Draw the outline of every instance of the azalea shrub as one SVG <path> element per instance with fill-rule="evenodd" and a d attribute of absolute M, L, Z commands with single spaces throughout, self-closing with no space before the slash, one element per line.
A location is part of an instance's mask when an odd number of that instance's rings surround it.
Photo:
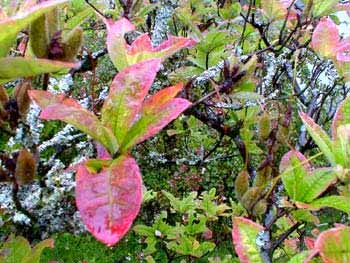
<path fill-rule="evenodd" d="M 240 262 L 246 263 L 297 262 L 350 263 L 350 186 L 350 106 L 349 85 L 350 45 L 349 30 L 350 4 L 335 0 L 258 0 L 254 1 L 214 0 L 152 1 L 128 0 L 112 1 L 54 0 L 2 1 L 0 8 L 0 188 L 0 262 L 49 262 L 45 252 L 49 248 L 55 250 L 53 236 L 63 232 L 88 234 L 115 252 L 125 243 L 129 250 L 127 258 L 113 260 L 140 262 Z M 142 247 L 135 254 L 130 237 Z M 85 262 L 99 262 L 94 258 L 82 256 Z"/>

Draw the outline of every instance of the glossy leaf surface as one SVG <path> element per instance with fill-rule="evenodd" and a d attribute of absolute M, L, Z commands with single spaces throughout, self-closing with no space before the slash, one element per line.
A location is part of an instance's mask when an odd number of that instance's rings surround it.
<path fill-rule="evenodd" d="M 2 65 L 0 68 L 0 84 L 7 82 L 20 77 L 28 77 L 33 76 L 44 73 L 51 73 L 62 72 L 66 71 L 71 68 L 77 67 L 77 64 L 73 63 L 55 61 L 43 59 L 28 58 L 18 57 L 9 57 L 7 58 L 0 58 L 0 65 Z"/>
<path fill-rule="evenodd" d="M 79 168 L 76 177 L 76 198 L 77 206 L 80 212 L 83 221 L 91 233 L 99 240 L 107 245 L 111 246 L 118 242 L 126 233 L 129 229 L 138 213 L 142 202 L 142 182 L 140 172 L 136 162 L 131 156 L 122 156 L 115 160 L 112 165 L 107 168 L 103 168 L 99 173 L 90 173 L 83 164 Z"/>
<path fill-rule="evenodd" d="M 233 223 L 232 236 L 234 245 L 236 253 L 238 254 L 239 258 L 242 263 L 264 263 L 263 259 L 261 258 L 260 251 L 256 244 L 256 239 L 259 232 L 263 231 L 263 227 L 248 219 L 243 217 L 236 217 L 233 219 Z"/>
<path fill-rule="evenodd" d="M 45 91 L 31 90 L 28 95 L 41 107 L 42 111 L 40 115 L 40 118 L 48 120 L 60 120 L 70 124 L 84 132 L 103 145 L 112 153 L 116 152 L 118 148 L 117 142 L 114 136 L 110 130 L 102 125 L 99 119 L 92 113 L 85 109 L 75 100 L 70 98 L 65 98 L 63 94 L 57 96 Z"/>

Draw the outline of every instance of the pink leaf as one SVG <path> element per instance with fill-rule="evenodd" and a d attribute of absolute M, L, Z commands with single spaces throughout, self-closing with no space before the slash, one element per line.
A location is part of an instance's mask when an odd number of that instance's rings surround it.
<path fill-rule="evenodd" d="M 133 43 L 129 46 L 128 51 L 129 55 L 135 55 L 142 52 L 147 51 L 152 52 L 153 48 L 151 40 L 148 34 L 146 32 L 135 39 Z"/>
<path fill-rule="evenodd" d="M 263 262 L 260 253 L 260 249 L 257 247 L 256 242 L 257 235 L 265 229 L 262 226 L 246 218 L 242 217 L 234 217 L 233 222 L 232 237 L 236 252 L 239 258 L 242 263 Z"/>
<path fill-rule="evenodd" d="M 165 41 L 156 47 L 152 47 L 152 44 L 148 34 L 143 34 L 135 40 L 129 48 L 129 56 L 141 56 L 145 59 L 154 58 L 160 58 L 163 60 L 183 48 L 190 47 L 197 43 L 193 39 L 181 37 L 169 36 L 168 40 Z"/>
<path fill-rule="evenodd" d="M 111 85 L 109 95 L 104 104 L 102 110 L 102 123 L 108 127 L 110 127 L 116 136 L 119 143 L 122 142 L 129 129 L 136 120 L 138 114 L 141 109 L 143 101 L 149 90 L 160 67 L 160 59 L 153 59 L 151 60 L 147 60 L 131 66 L 118 73 Z"/>
<path fill-rule="evenodd" d="M 126 137 L 122 147 L 123 151 L 128 149 L 133 145 L 139 143 L 155 135 L 168 124 L 177 117 L 192 104 L 187 100 L 179 98 L 174 98 L 179 91 L 184 87 L 181 83 L 180 84 L 166 88 L 158 92 L 145 101 L 143 105 L 141 113 L 141 117 L 139 121 L 135 123 Z"/>
<path fill-rule="evenodd" d="M 110 19 L 106 19 L 104 20 L 106 24 L 107 28 L 107 47 L 109 55 L 113 63 L 118 70 L 121 70 L 127 66 L 127 44 L 124 38 L 124 34 L 135 29 L 134 25 L 125 18 L 122 18 L 117 21 L 114 21 Z"/>
<path fill-rule="evenodd" d="M 127 19 L 123 18 L 115 22 L 109 19 L 104 19 L 107 26 L 107 45 L 110 57 L 117 69 L 121 70 L 129 66 L 145 60 L 159 58 L 163 60 L 183 48 L 192 46 L 197 43 L 192 39 L 181 37 L 177 37 L 171 36 L 157 47 L 153 48 L 150 38 L 147 34 L 143 34 L 136 39 L 131 45 L 127 44 L 124 38 L 124 34 L 127 32 L 135 29 L 134 25 L 130 23 Z"/>
<path fill-rule="evenodd" d="M 92 234 L 100 241 L 110 246 L 114 245 L 124 236 L 131 226 L 140 209 L 142 198 L 142 181 L 139 169 L 135 160 L 129 156 L 122 156 L 112 162 L 110 167 L 104 168 L 98 173 L 90 173 L 87 168 L 82 164 L 79 168 L 76 177 L 76 201 L 82 220 Z"/>
<path fill-rule="evenodd" d="M 304 240 L 306 247 L 310 250 L 314 249 L 315 245 L 315 239 L 310 237 L 305 237 Z"/>
<path fill-rule="evenodd" d="M 31 99 L 35 101 L 42 109 L 40 116 L 40 118 L 48 120 L 60 120 L 70 124 L 89 135 L 94 139 L 102 143 L 111 153 L 115 153 L 117 151 L 118 147 L 117 141 L 109 128 L 104 127 L 95 115 L 82 107 L 78 102 L 71 98 L 67 98 L 63 95 L 54 95 L 49 92 L 36 90 L 32 90 L 28 92 Z"/>
<path fill-rule="evenodd" d="M 97 156 L 98 159 L 107 160 L 108 160 L 112 159 L 111 155 L 108 152 L 100 143 L 96 143 L 95 146 L 96 146 Z"/>
<path fill-rule="evenodd" d="M 311 45 L 314 50 L 324 56 L 328 58 L 330 58 L 334 57 L 336 49 L 339 44 L 340 40 L 338 28 L 336 24 L 334 23 L 332 19 L 324 17 L 321 20 L 317 25 L 313 33 Z"/>
<path fill-rule="evenodd" d="M 339 43 L 335 50 L 336 54 L 336 58 L 338 61 L 345 62 L 349 62 L 350 60 L 350 39 L 346 39 Z"/>

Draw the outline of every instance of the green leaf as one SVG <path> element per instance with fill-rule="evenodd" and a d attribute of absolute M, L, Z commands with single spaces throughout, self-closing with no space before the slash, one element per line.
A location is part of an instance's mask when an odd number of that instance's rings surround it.
<path fill-rule="evenodd" d="M 317 239 L 315 243 L 315 248 L 319 253 L 323 261 L 323 262 L 336 263 L 346 263 L 350 262 L 350 228 L 346 226 L 342 226 L 335 228 L 322 232 Z"/>
<path fill-rule="evenodd" d="M 338 107 L 334 116 L 331 129 L 333 141 L 334 140 L 337 138 L 337 129 L 342 125 L 350 124 L 350 97 L 347 97 Z"/>
<path fill-rule="evenodd" d="M 211 251 L 215 248 L 215 244 L 211 242 L 203 242 L 201 243 L 197 241 L 194 237 L 181 236 L 178 241 L 172 241 L 167 243 L 167 248 L 174 251 L 179 254 L 186 255 L 190 255 L 194 257 L 200 258 L 201 257 L 205 254 Z"/>
<path fill-rule="evenodd" d="M 246 218 L 242 217 L 233 217 L 233 223 L 232 236 L 235 250 L 239 257 L 242 263 L 264 263 L 264 262 L 260 254 L 260 250 L 257 246 L 256 239 L 259 233 L 264 230 L 262 226 Z"/>
<path fill-rule="evenodd" d="M 336 165 L 335 154 L 334 156 L 333 149 L 333 143 L 329 137 L 323 129 L 318 125 L 306 114 L 302 112 L 300 112 L 300 116 L 307 130 L 313 139 L 320 149 L 324 154 L 332 165 Z"/>
<path fill-rule="evenodd" d="M 304 263 L 304 261 L 308 258 L 311 253 L 310 251 L 304 251 L 298 254 L 293 256 L 287 263 Z M 314 263 L 316 262 L 315 260 L 311 260 L 310 263 Z"/>
<path fill-rule="evenodd" d="M 78 65 L 74 63 L 62 62 L 44 59 L 29 58 L 17 57 L 10 57 L 6 58 L 0 58 L 0 65 L 2 65 L 0 68 L 0 84 L 5 83 L 14 79 L 21 77 L 29 77 L 44 73 L 56 73 L 65 72 L 69 70 L 67 69 L 73 68 Z"/>
<path fill-rule="evenodd" d="M 322 198 L 321 198 L 314 201 L 309 204 L 311 209 L 315 209 L 316 210 L 320 209 L 324 207 L 329 207 L 340 210 L 346 213 L 350 214 L 350 197 L 344 196 L 327 196 Z"/>
<path fill-rule="evenodd" d="M 51 1 L 47 1 L 29 8 L 29 9 L 19 13 L 12 17 L 4 19 L 0 21 L 0 57 L 6 56 L 10 48 L 14 42 L 18 33 L 27 26 L 33 21 L 42 15 L 58 6 L 70 2 L 67 0 L 53 0 Z"/>
<path fill-rule="evenodd" d="M 192 214 L 197 206 L 196 200 L 195 199 L 197 195 L 197 193 L 195 192 L 190 193 L 187 197 L 185 197 L 182 199 L 177 198 L 170 193 L 166 191 L 162 191 L 163 194 L 167 197 L 170 202 L 172 208 L 176 211 L 180 213 L 185 213 Z"/>
<path fill-rule="evenodd" d="M 0 255 L 7 255 L 4 262 L 9 263 L 17 263 L 21 262 L 29 256 L 30 256 L 31 252 L 31 248 L 29 242 L 24 238 L 20 236 L 17 237 L 11 236 L 8 241 L 7 240 L 0 251 Z"/>
<path fill-rule="evenodd" d="M 85 20 L 94 14 L 93 10 L 91 8 L 87 8 L 83 10 L 76 14 L 65 23 L 65 30 L 71 30 L 83 23 Z"/>
<path fill-rule="evenodd" d="M 337 0 L 329 0 L 325 1 L 323 0 L 314 0 L 313 3 L 313 14 L 315 17 L 319 17 L 326 16 L 334 12 L 334 10 L 335 6 L 340 2 Z"/>
<path fill-rule="evenodd" d="M 286 154 L 282 158 L 280 168 L 283 172 L 281 176 L 283 183 L 288 194 L 293 200 L 297 201 L 301 201 L 302 197 L 305 193 L 305 188 L 307 187 L 305 182 L 305 178 L 309 176 L 308 171 L 305 164 L 303 164 L 304 159 L 306 159 L 302 154 L 296 151 L 291 151 Z"/>
<path fill-rule="evenodd" d="M 304 178 L 305 183 L 305 187 L 303 190 L 304 194 L 301 197 L 300 201 L 309 202 L 310 202 L 319 196 L 332 184 L 336 181 L 336 175 L 333 169 L 327 168 L 319 168 L 321 169 L 316 169 L 312 171 L 311 175 Z"/>
<path fill-rule="evenodd" d="M 27 257 L 20 263 L 40 263 L 41 254 L 45 248 L 53 248 L 54 246 L 54 240 L 52 239 L 47 239 L 43 241 L 42 241 L 35 246 L 32 251 L 32 254 L 28 257 Z"/>
<path fill-rule="evenodd" d="M 293 217 L 300 222 L 306 222 L 311 223 L 318 224 L 319 222 L 318 218 L 312 214 L 309 210 L 305 209 L 299 209 L 294 211 L 293 210 L 292 215 Z"/>
<path fill-rule="evenodd" d="M 116 136 L 118 143 L 122 143 L 130 128 L 138 118 L 138 115 L 142 107 L 142 104 L 151 86 L 160 67 L 160 59 L 154 59 L 141 62 L 126 68 L 117 74 L 111 85 L 109 95 L 105 101 L 102 110 L 102 124 L 110 128 Z"/>
<path fill-rule="evenodd" d="M 84 132 L 103 145 L 108 150 L 110 154 L 114 154 L 118 149 L 118 144 L 115 137 L 110 129 L 102 125 L 99 119 L 91 112 L 84 108 L 75 100 L 71 98 L 65 98 L 65 94 L 58 95 L 54 95 L 49 92 L 38 90 L 32 90 L 28 92 L 31 99 L 35 101 L 40 106 L 42 110 L 40 118 L 48 120 L 60 120 L 72 125 L 76 128 Z"/>

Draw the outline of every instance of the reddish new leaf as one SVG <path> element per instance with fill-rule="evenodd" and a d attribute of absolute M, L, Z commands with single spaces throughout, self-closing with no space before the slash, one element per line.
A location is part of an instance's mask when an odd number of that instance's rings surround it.
<path fill-rule="evenodd" d="M 174 98 L 179 91 L 184 87 L 180 82 L 180 84 L 166 88 L 158 92 L 145 101 L 143 105 L 142 110 L 140 114 L 141 118 L 136 122 L 128 133 L 121 147 L 122 151 L 126 151 L 132 146 L 145 140 L 155 135 L 168 124 L 177 117 L 192 104 L 187 100 L 179 98 Z"/>
<path fill-rule="evenodd" d="M 117 141 L 109 128 L 104 127 L 95 115 L 82 107 L 78 102 L 71 98 L 67 98 L 63 95 L 54 95 L 49 92 L 36 90 L 30 90 L 28 93 L 32 100 L 34 100 L 42 109 L 40 116 L 40 118 L 48 120 L 60 120 L 70 124 L 89 135 L 94 139 L 98 141 L 108 149 L 111 153 L 115 153 L 117 151 L 118 147 Z"/>
<path fill-rule="evenodd" d="M 147 34 L 143 34 L 136 39 L 131 45 L 127 44 L 124 38 L 124 34 L 135 29 L 134 25 L 130 23 L 127 19 L 123 18 L 115 22 L 109 19 L 104 20 L 107 26 L 107 46 L 112 61 L 118 70 L 122 70 L 128 66 L 150 59 L 159 58 L 163 60 L 183 48 L 193 46 L 196 42 L 193 40 L 188 38 L 171 36 L 157 47 L 153 47 L 150 38 Z"/>
<path fill-rule="evenodd" d="M 82 220 L 92 234 L 100 241 L 110 246 L 116 244 L 126 233 L 131 226 L 140 209 L 142 198 L 142 179 L 136 162 L 131 156 L 122 156 L 112 162 L 110 167 L 104 168 L 98 173 L 90 173 L 87 168 L 82 164 L 79 168 L 76 177 L 76 201 Z"/>
<path fill-rule="evenodd" d="M 160 67 L 160 59 L 153 59 L 151 60 L 147 60 L 131 66 L 118 73 L 114 79 L 110 88 L 110 93 L 103 106 L 102 111 L 102 122 L 104 126 L 110 127 L 117 138 L 118 143 L 122 142 L 129 129 L 136 120 L 138 116 L 137 115 L 141 109 L 143 101 L 151 86 Z"/>
<path fill-rule="evenodd" d="M 317 25 L 314 31 L 312 36 L 312 40 L 311 44 L 313 49 L 318 52 L 322 55 L 328 58 L 333 58 L 335 54 L 335 52 L 340 42 L 340 38 L 338 28 L 336 24 L 334 23 L 332 19 L 326 17 L 321 19 L 321 20 Z"/>
<path fill-rule="evenodd" d="M 259 233 L 265 229 L 262 226 L 246 218 L 242 217 L 234 217 L 233 222 L 232 237 L 236 253 L 239 257 L 240 261 L 243 263 L 262 263 L 264 262 L 260 254 L 260 250 L 256 244 L 256 239 Z"/>
<path fill-rule="evenodd" d="M 153 47 L 150 38 L 147 34 L 143 34 L 136 39 L 128 48 L 128 61 L 129 65 L 145 60 L 153 58 L 159 58 L 163 60 L 167 58 L 176 52 L 183 48 L 190 47 L 196 44 L 196 43 L 193 39 L 181 37 L 169 36 L 168 39 L 156 47 Z"/>
<path fill-rule="evenodd" d="M 122 18 L 117 21 L 114 21 L 110 19 L 105 19 L 104 21 L 107 27 L 107 47 L 109 55 L 113 63 L 118 70 L 121 70 L 128 66 L 127 59 L 127 44 L 124 38 L 124 34 L 135 29 L 134 25 L 125 18 Z"/>

